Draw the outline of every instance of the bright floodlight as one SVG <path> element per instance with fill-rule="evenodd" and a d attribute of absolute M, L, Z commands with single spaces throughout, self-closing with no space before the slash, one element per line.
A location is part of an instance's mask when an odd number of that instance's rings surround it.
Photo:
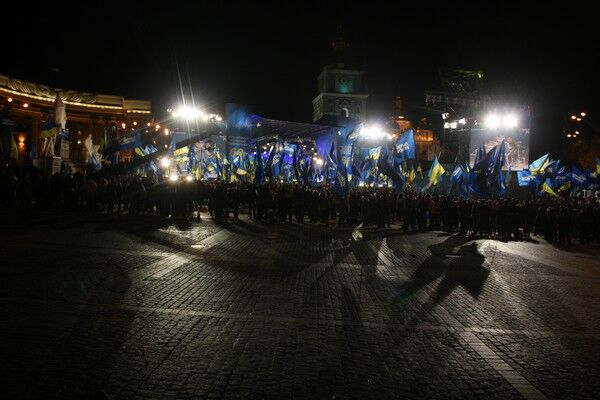
<path fill-rule="evenodd" d="M 186 120 L 193 120 L 198 118 L 202 116 L 203 114 L 200 110 L 194 109 L 190 107 L 184 106 L 172 112 L 172 116 L 176 118 L 182 118 Z"/>
<path fill-rule="evenodd" d="M 170 164 L 170 159 L 166 157 L 163 157 L 160 162 L 161 166 L 164 167 L 168 167 Z"/>
<path fill-rule="evenodd" d="M 577 117 L 578 116 L 573 115 L 572 114 L 571 119 L 575 120 Z"/>
<path fill-rule="evenodd" d="M 193 177 L 190 175 L 189 175 L 185 177 L 185 179 L 187 182 L 191 182 L 193 181 Z"/>
<path fill-rule="evenodd" d="M 179 177 L 177 174 L 173 174 L 169 176 L 169 180 L 173 182 L 177 181 Z"/>
<path fill-rule="evenodd" d="M 486 116 L 484 122 L 487 127 L 491 129 L 497 129 L 500 125 L 500 119 L 498 115 L 492 114 L 488 114 L 490 115 Z"/>
<path fill-rule="evenodd" d="M 444 122 L 444 129 L 450 129 L 450 123 L 448 122 Z"/>
<path fill-rule="evenodd" d="M 457 129 L 458 125 L 457 121 L 454 121 L 450 123 L 450 128 L 453 129 Z"/>
<path fill-rule="evenodd" d="M 320 166 L 323 165 L 323 160 L 318 158 L 316 158 L 315 161 L 316 164 Z"/>
<path fill-rule="evenodd" d="M 464 118 L 462 118 L 458 120 L 458 123 L 462 125 L 466 125 L 466 119 Z"/>
<path fill-rule="evenodd" d="M 377 139 L 382 138 L 386 134 L 385 133 L 380 126 L 376 125 L 371 125 L 373 126 L 364 126 L 360 131 L 359 135 L 364 138 L 369 139 Z"/>
<path fill-rule="evenodd" d="M 580 114 L 583 118 L 584 117 L 587 115 L 585 112 L 581 112 Z"/>
<path fill-rule="evenodd" d="M 517 127 L 518 123 L 518 119 L 516 115 L 512 114 L 509 114 L 504 117 L 504 126 L 507 128 L 513 128 Z"/>

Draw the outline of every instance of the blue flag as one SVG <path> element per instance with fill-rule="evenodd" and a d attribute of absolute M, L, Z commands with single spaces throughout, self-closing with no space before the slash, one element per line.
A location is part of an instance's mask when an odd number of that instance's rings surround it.
<path fill-rule="evenodd" d="M 463 172 L 463 170 L 461 166 L 456 166 L 456 167 L 452 174 L 451 179 L 452 182 L 457 182 L 461 179 Z"/>
<path fill-rule="evenodd" d="M 523 187 L 525 186 L 529 186 L 531 179 L 532 181 L 532 176 L 530 172 L 527 170 L 523 170 L 521 171 L 517 171 L 517 177 L 519 186 Z"/>
<path fill-rule="evenodd" d="M 588 181 L 588 180 L 584 173 L 577 168 L 576 166 L 572 166 L 571 175 L 571 179 L 572 183 L 576 186 L 583 187 L 587 185 Z"/>
<path fill-rule="evenodd" d="M 415 159 L 416 145 L 414 137 L 414 133 L 413 129 L 409 129 L 409 130 L 401 135 L 396 142 L 395 147 L 395 153 L 396 161 L 401 163 L 402 161 L 410 159 Z"/>

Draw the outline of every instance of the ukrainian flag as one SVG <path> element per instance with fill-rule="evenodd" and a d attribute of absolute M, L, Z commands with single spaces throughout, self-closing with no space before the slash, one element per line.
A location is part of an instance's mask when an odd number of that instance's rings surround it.
<path fill-rule="evenodd" d="M 377 160 L 380 158 L 381 152 L 381 146 L 379 146 L 369 150 L 369 157 L 375 160 Z"/>
<path fill-rule="evenodd" d="M 437 156 L 434 160 L 430 170 L 428 174 L 430 181 L 431 184 L 436 185 L 441 179 L 441 178 L 445 172 L 445 170 L 439 162 L 437 158 Z"/>
<path fill-rule="evenodd" d="M 596 175 L 599 175 L 600 177 L 600 160 L 598 157 L 596 160 Z"/>
<path fill-rule="evenodd" d="M 247 171 L 243 169 L 238 167 L 235 173 L 242 176 L 247 174 L 248 173 Z"/>
<path fill-rule="evenodd" d="M 571 188 L 571 183 L 570 181 L 566 181 L 559 187 L 558 191 L 560 192 L 565 191 Z"/>
<path fill-rule="evenodd" d="M 549 163 L 549 154 L 547 154 L 532 162 L 529 166 L 529 170 L 533 176 L 539 173 L 543 173 L 545 168 L 546 168 Z"/>
<path fill-rule="evenodd" d="M 542 191 L 547 193 L 553 196 L 559 196 L 554 191 L 552 188 L 552 183 L 549 177 L 544 182 L 542 186 Z"/>
<path fill-rule="evenodd" d="M 42 130 L 40 134 L 40 138 L 49 138 L 55 136 L 60 133 L 60 127 L 55 124 L 54 122 L 50 121 L 48 121 L 42 128 Z"/>
<path fill-rule="evenodd" d="M 415 168 L 411 168 L 411 169 L 408 175 L 408 182 L 410 186 L 416 178 L 416 173 L 414 169 Z"/>
<path fill-rule="evenodd" d="M 173 154 L 175 157 L 180 156 L 187 156 L 187 155 L 189 152 L 189 148 L 188 146 L 184 146 L 184 147 L 178 149 L 173 152 Z"/>

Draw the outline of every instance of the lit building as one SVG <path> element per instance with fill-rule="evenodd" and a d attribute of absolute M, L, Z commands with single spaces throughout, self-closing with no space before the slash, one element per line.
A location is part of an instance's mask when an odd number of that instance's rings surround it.
<path fill-rule="evenodd" d="M 66 128 L 70 141 L 54 152 L 64 159 L 76 163 L 82 161 L 83 147 L 84 141 L 90 133 L 94 144 L 105 143 L 130 131 L 141 124 L 153 123 L 153 116 L 150 101 L 125 99 L 121 96 L 87 93 L 60 89 L 66 110 Z M 0 75 L 0 111 L 19 128 L 15 138 L 19 143 L 18 148 L 19 152 L 18 163 L 31 163 L 32 159 L 40 156 L 44 139 L 39 138 L 44 124 L 54 115 L 54 103 L 57 91 L 44 85 L 24 81 L 6 76 Z M 123 152 L 119 155 L 121 160 L 131 157 L 131 152 Z M 61 147 L 60 142 L 57 147 Z"/>

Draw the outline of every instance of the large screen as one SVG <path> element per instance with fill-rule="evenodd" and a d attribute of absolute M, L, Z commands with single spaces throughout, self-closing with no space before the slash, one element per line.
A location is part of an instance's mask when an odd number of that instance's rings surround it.
<path fill-rule="evenodd" d="M 528 129 L 495 130 L 489 129 L 472 129 L 470 139 L 470 162 L 473 166 L 477 149 L 484 145 L 487 152 L 496 145 L 501 143 L 502 140 L 505 140 L 506 144 L 507 165 L 503 169 L 520 170 L 528 168 L 529 162 L 529 141 L 530 137 Z"/>

